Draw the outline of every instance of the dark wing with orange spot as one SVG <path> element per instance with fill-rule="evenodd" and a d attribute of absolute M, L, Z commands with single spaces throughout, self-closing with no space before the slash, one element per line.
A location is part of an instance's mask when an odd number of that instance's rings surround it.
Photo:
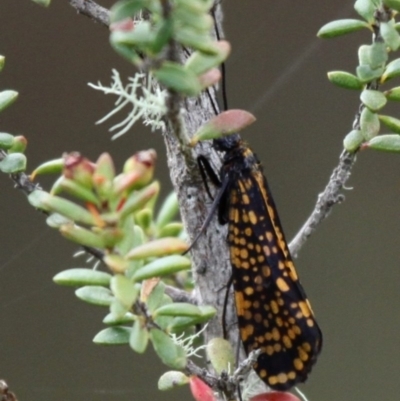
<path fill-rule="evenodd" d="M 298 279 L 266 180 L 259 168 L 255 168 L 250 173 L 237 176 L 230 182 L 227 203 L 229 210 L 229 228 L 228 241 L 230 249 L 236 305 L 240 334 L 246 353 L 259 348 L 263 350 L 254 368 L 263 381 L 272 388 L 278 390 L 287 390 L 300 382 L 304 382 L 322 346 L 322 336 L 305 293 Z"/>

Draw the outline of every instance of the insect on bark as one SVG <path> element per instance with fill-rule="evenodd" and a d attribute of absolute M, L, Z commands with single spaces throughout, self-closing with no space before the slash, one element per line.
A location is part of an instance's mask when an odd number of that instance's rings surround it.
<path fill-rule="evenodd" d="M 257 157 L 241 139 L 238 133 L 213 141 L 214 148 L 224 153 L 219 179 L 205 157 L 200 156 L 198 160 L 201 172 L 208 192 L 207 176 L 219 186 L 210 216 L 206 219 L 205 227 L 217 207 L 219 224 L 228 224 L 228 238 L 237 316 L 240 335 L 246 354 L 257 349 L 262 349 L 254 368 L 261 379 L 271 388 L 277 390 L 286 390 L 301 382 L 305 381 L 321 349 L 322 343 L 322 335 L 306 295 L 299 281 L 284 235 L 275 204 L 261 165 Z"/>

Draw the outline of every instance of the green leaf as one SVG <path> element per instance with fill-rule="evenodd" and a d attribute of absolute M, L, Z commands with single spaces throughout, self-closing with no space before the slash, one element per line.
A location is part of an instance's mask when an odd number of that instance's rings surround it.
<path fill-rule="evenodd" d="M 125 257 L 130 260 L 144 259 L 152 257 L 159 257 L 174 254 L 181 254 L 188 250 L 188 244 L 184 241 L 178 238 L 171 237 L 166 237 L 145 243 L 131 250 Z"/>
<path fill-rule="evenodd" d="M 133 46 L 137 49 L 141 49 L 146 50 L 152 46 L 155 39 L 155 34 L 152 30 L 151 25 L 149 21 L 141 21 L 136 24 L 134 30 L 130 31 L 115 31 L 111 33 L 110 38 L 111 43 L 118 45 L 126 45 Z"/>
<path fill-rule="evenodd" d="M 14 136 L 10 134 L 6 133 L 0 133 L 0 149 L 7 150 L 12 147 L 12 146 L 14 142 Z"/>
<path fill-rule="evenodd" d="M 387 22 L 381 22 L 380 25 L 380 29 L 381 35 L 384 40 L 384 41 L 389 48 L 394 51 L 398 50 L 400 46 L 400 36 L 398 32 L 397 32 L 395 28 L 395 24 L 394 20 L 391 20 Z"/>
<path fill-rule="evenodd" d="M 187 7 L 176 7 L 173 9 L 172 16 L 174 23 L 178 26 L 188 26 L 192 28 L 200 33 L 208 33 L 212 27 L 214 22 L 211 16 L 199 10 L 195 12 Z"/>
<path fill-rule="evenodd" d="M 100 209 L 101 207 L 100 201 L 97 196 L 92 190 L 88 188 L 76 181 L 64 177 L 58 184 L 61 189 L 68 193 L 85 202 L 95 205 Z"/>
<path fill-rule="evenodd" d="M 371 68 L 375 70 L 375 69 L 384 67 L 388 59 L 388 52 L 385 43 L 380 42 L 376 42 L 369 46 L 368 45 L 369 59 L 369 63 L 368 63 Z"/>
<path fill-rule="evenodd" d="M 347 134 L 344 140 L 343 144 L 345 149 L 349 152 L 353 152 L 359 149 L 359 148 L 364 141 L 364 137 L 360 130 L 352 130 L 351 132 Z"/>
<path fill-rule="evenodd" d="M 38 4 L 42 6 L 47 7 L 50 5 L 51 1 L 52 0 L 31 0 Z"/>
<path fill-rule="evenodd" d="M 124 1 L 119 1 L 111 7 L 110 12 L 110 19 L 111 23 L 123 20 L 124 19 L 133 17 L 137 13 L 145 7 L 148 2 L 147 0 L 126 0 Z"/>
<path fill-rule="evenodd" d="M 398 58 L 389 63 L 386 67 L 382 76 L 381 81 L 382 83 L 392 78 L 400 76 L 400 58 Z"/>
<path fill-rule="evenodd" d="M 26 156 L 24 154 L 20 153 L 12 153 L 4 157 L 4 159 L 0 161 L 0 171 L 7 174 L 12 174 L 20 172 L 25 171 L 27 162 Z"/>
<path fill-rule="evenodd" d="M 11 90 L 7 90 L 0 92 L 0 112 L 2 112 L 4 110 L 13 103 L 15 102 L 18 96 L 18 92 Z"/>
<path fill-rule="evenodd" d="M 154 76 L 164 85 L 168 88 L 173 90 L 184 95 L 190 96 L 194 96 L 198 95 L 201 91 L 200 84 L 195 74 L 190 70 L 185 69 L 183 66 L 176 63 L 170 62 L 164 62 L 160 69 L 153 71 Z"/>
<path fill-rule="evenodd" d="M 164 294 L 165 290 L 165 284 L 161 281 L 160 280 L 157 284 L 147 296 L 146 299 L 142 299 L 146 304 L 149 311 L 152 313 L 162 304 Z"/>
<path fill-rule="evenodd" d="M 383 0 L 383 3 L 390 8 L 394 9 L 395 10 L 400 12 L 400 0 Z"/>
<path fill-rule="evenodd" d="M 57 213 L 52 213 L 47 217 L 46 222 L 47 225 L 52 228 L 56 228 L 58 229 L 63 225 L 68 224 L 72 224 L 73 222 L 69 219 L 68 219 L 61 215 Z"/>
<path fill-rule="evenodd" d="M 183 303 L 175 302 L 175 303 L 164 305 L 154 311 L 153 316 L 173 316 L 198 317 L 202 315 L 201 310 L 195 305 L 188 303 Z"/>
<path fill-rule="evenodd" d="M 137 299 L 139 294 L 139 288 L 132 283 L 128 278 L 120 274 L 118 274 L 112 277 L 110 287 L 114 295 L 118 301 L 127 308 L 131 308 L 133 304 Z"/>
<path fill-rule="evenodd" d="M 112 313 L 107 314 L 103 320 L 103 323 L 110 326 L 115 325 L 120 325 L 132 323 L 134 321 L 135 317 L 132 313 L 128 312 L 125 315 L 121 316 L 117 316 Z"/>
<path fill-rule="evenodd" d="M 376 150 L 391 152 L 400 153 L 400 135 L 394 134 L 390 134 L 386 135 L 380 135 L 373 138 L 366 145 L 366 147 Z"/>
<path fill-rule="evenodd" d="M 377 90 L 376 90 L 367 89 L 363 90 L 360 96 L 360 99 L 364 105 L 370 109 L 372 111 L 377 111 L 379 110 L 386 105 L 387 101 L 385 95 L 381 92 Z"/>
<path fill-rule="evenodd" d="M 86 268 L 74 268 L 65 270 L 57 274 L 53 277 L 53 281 L 57 284 L 67 286 L 104 286 L 108 287 L 112 276 L 108 273 Z"/>
<path fill-rule="evenodd" d="M 175 369 L 184 369 L 187 362 L 185 352 L 182 347 L 174 343 L 170 336 L 160 330 L 156 329 L 152 329 L 150 332 L 150 337 L 155 351 L 162 361 L 165 364 Z"/>
<path fill-rule="evenodd" d="M 172 36 L 173 32 L 173 27 L 174 27 L 172 19 L 168 18 L 167 20 L 162 20 L 159 24 L 154 27 L 154 39 L 150 48 L 151 52 L 156 55 L 159 54 L 164 47 L 170 40 Z"/>
<path fill-rule="evenodd" d="M 356 69 L 357 76 L 360 80 L 363 83 L 367 83 L 372 81 L 381 77 L 384 71 L 383 67 L 375 69 L 370 69 L 372 68 L 368 65 L 359 65 Z"/>
<path fill-rule="evenodd" d="M 329 81 L 338 86 L 341 87 L 348 89 L 361 90 L 363 87 L 363 83 L 354 75 L 344 71 L 332 71 L 327 73 Z"/>
<path fill-rule="evenodd" d="M 97 344 L 104 345 L 121 345 L 128 344 L 130 335 L 132 329 L 130 327 L 120 326 L 115 327 L 110 327 L 105 329 L 101 331 L 94 337 L 93 342 Z"/>
<path fill-rule="evenodd" d="M 66 238 L 83 246 L 87 246 L 102 249 L 106 247 L 105 239 L 100 235 L 96 233 L 75 225 L 71 223 L 72 224 L 66 224 L 62 225 L 59 229 L 60 233 Z"/>
<path fill-rule="evenodd" d="M 158 233 L 158 237 L 160 238 L 169 237 L 178 237 L 181 233 L 183 229 L 183 224 L 180 222 L 172 222 L 162 227 Z"/>
<path fill-rule="evenodd" d="M 57 159 L 51 160 L 44 163 L 40 165 L 32 172 L 31 176 L 35 177 L 36 176 L 42 174 L 47 174 L 52 173 L 59 174 L 62 172 L 64 165 L 64 160 L 63 158 L 59 158 Z"/>
<path fill-rule="evenodd" d="M 372 24 L 374 21 L 374 13 L 376 9 L 376 7 L 371 0 L 357 0 L 354 5 L 354 8 L 360 16 L 362 16 L 368 23 Z"/>
<path fill-rule="evenodd" d="M 189 378 L 183 373 L 179 371 L 168 371 L 161 376 L 158 381 L 158 389 L 162 391 L 169 390 L 173 388 L 187 384 L 189 382 Z"/>
<path fill-rule="evenodd" d="M 201 312 L 201 315 L 196 317 L 176 317 L 165 327 L 170 331 L 179 331 L 184 330 L 189 327 L 207 322 L 213 317 L 214 317 L 216 313 L 216 309 L 214 307 L 205 305 L 206 306 L 198 306 Z"/>
<path fill-rule="evenodd" d="M 317 36 L 321 38 L 330 38 L 339 36 L 366 28 L 371 29 L 368 23 L 360 20 L 352 19 L 341 19 L 343 20 L 338 20 L 330 22 L 326 24 L 318 31 Z"/>
<path fill-rule="evenodd" d="M 232 374 L 235 369 L 235 354 L 231 345 L 228 341 L 222 338 L 212 338 L 208 343 L 206 347 L 207 358 L 219 376 L 223 371 L 228 372 L 228 374 Z"/>
<path fill-rule="evenodd" d="M 384 93 L 388 100 L 395 101 L 400 101 L 400 87 L 396 87 L 389 90 L 384 92 Z"/>
<path fill-rule="evenodd" d="M 187 27 L 181 27 L 175 31 L 175 40 L 184 45 L 207 54 L 214 55 L 218 53 L 218 49 L 208 33 L 202 34 L 196 30 L 190 27 L 186 26 Z"/>
<path fill-rule="evenodd" d="M 129 215 L 144 207 L 148 202 L 158 195 L 160 188 L 160 184 L 157 182 L 153 182 L 153 183 L 142 189 L 141 190 L 132 192 L 129 196 L 126 202 L 121 210 L 121 218 L 124 218 Z"/>
<path fill-rule="evenodd" d="M 190 260 L 184 256 L 176 255 L 172 255 L 166 257 L 160 258 L 142 267 L 134 273 L 133 278 L 134 280 L 139 281 L 150 278 L 155 277 L 173 274 L 183 270 L 187 270 L 190 268 L 191 264 Z"/>
<path fill-rule="evenodd" d="M 376 113 L 372 112 L 367 108 L 364 108 L 361 113 L 360 120 L 360 124 L 361 132 L 365 140 L 368 141 L 379 133 L 380 125 L 378 116 Z"/>
<path fill-rule="evenodd" d="M 140 353 L 144 353 L 147 347 L 149 339 L 149 332 L 146 327 L 142 319 L 139 318 L 134 322 L 129 341 L 130 346 L 135 352 Z"/>
<path fill-rule="evenodd" d="M 114 298 L 110 290 L 100 286 L 87 286 L 79 288 L 75 292 L 76 296 L 80 299 L 90 304 L 101 306 L 110 306 Z"/>
<path fill-rule="evenodd" d="M 3 69 L 5 64 L 5 57 L 1 55 L 0 56 L 0 73 Z"/>
<path fill-rule="evenodd" d="M 156 225 L 158 229 L 162 228 L 170 222 L 177 214 L 179 210 L 179 206 L 177 196 L 175 192 L 171 192 L 165 199 L 158 213 L 156 220 Z"/>
<path fill-rule="evenodd" d="M 400 134 L 400 120 L 396 118 L 390 116 L 384 115 L 379 115 L 378 117 L 381 122 L 391 129 L 391 131 L 395 133 Z"/>

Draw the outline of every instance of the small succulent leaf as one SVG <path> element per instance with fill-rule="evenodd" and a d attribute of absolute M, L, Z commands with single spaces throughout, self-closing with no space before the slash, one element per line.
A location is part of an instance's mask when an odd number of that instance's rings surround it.
<path fill-rule="evenodd" d="M 396 31 L 395 26 L 394 20 L 391 20 L 387 22 L 381 22 L 380 25 L 380 31 L 385 43 L 392 51 L 397 51 L 400 46 L 400 36 L 398 32 Z"/>
<path fill-rule="evenodd" d="M 194 96 L 198 95 L 201 91 L 201 87 L 195 73 L 190 70 L 186 69 L 181 65 L 171 62 L 164 62 L 161 68 L 157 70 L 153 71 L 154 76 L 164 85 L 168 88 L 176 91 L 184 95 L 190 96 Z"/>
<path fill-rule="evenodd" d="M 139 295 L 139 290 L 128 278 L 120 274 L 118 274 L 113 276 L 111 280 L 110 287 L 116 299 L 125 307 L 130 308 L 137 299 Z"/>
<path fill-rule="evenodd" d="M 59 285 L 80 287 L 83 286 L 101 286 L 108 287 L 112 276 L 108 273 L 86 268 L 73 268 L 71 269 L 65 270 L 57 274 L 53 278 L 54 282 Z"/>
<path fill-rule="evenodd" d="M 162 391 L 173 389 L 173 388 L 187 384 L 189 381 L 189 377 L 185 375 L 185 374 L 179 371 L 168 371 L 161 376 L 158 381 L 158 389 Z"/>
<path fill-rule="evenodd" d="M 80 223 L 94 226 L 98 224 L 98 219 L 86 209 L 81 206 L 76 204 L 73 202 L 63 198 L 56 196 L 51 196 L 51 195 L 44 199 L 45 206 L 45 210 L 47 210 L 58 213 L 76 222 Z"/>
<path fill-rule="evenodd" d="M 7 150 L 12 147 L 14 140 L 14 136 L 10 134 L 1 132 L 0 135 L 0 149 L 5 150 Z"/>
<path fill-rule="evenodd" d="M 173 316 L 198 317 L 202 316 L 201 310 L 195 305 L 188 303 L 181 303 L 178 302 L 170 304 L 164 305 L 154 311 L 153 316 Z"/>
<path fill-rule="evenodd" d="M 152 329 L 150 332 L 150 337 L 155 351 L 162 361 L 163 363 L 172 368 L 177 369 L 183 369 L 186 365 L 187 361 L 186 357 L 185 352 L 182 347 L 174 343 L 170 336 L 158 329 Z"/>
<path fill-rule="evenodd" d="M 372 111 L 377 111 L 384 107 L 388 101 L 383 93 L 377 90 L 368 89 L 364 89 L 360 95 L 360 99 L 364 105 L 370 109 Z"/>
<path fill-rule="evenodd" d="M 155 34 L 153 42 L 150 48 L 151 53 L 155 54 L 159 54 L 161 51 L 170 40 L 173 34 L 173 30 L 174 26 L 172 18 L 168 18 L 163 20 L 159 22 L 159 24 L 154 27 L 154 32 Z"/>
<path fill-rule="evenodd" d="M 400 153 L 400 135 L 394 134 L 388 134 L 386 135 L 380 135 L 373 138 L 364 146 L 372 149 L 382 151 Z"/>
<path fill-rule="evenodd" d="M 102 249 L 106 247 L 104 240 L 101 235 L 98 234 L 86 229 L 73 224 L 69 223 L 67 224 L 63 224 L 59 229 L 60 233 L 66 238 L 83 246 L 87 246 Z"/>
<path fill-rule="evenodd" d="M 131 46 L 119 43 L 114 42 L 111 36 L 110 41 L 110 43 L 113 49 L 121 56 L 136 66 L 139 67 L 143 64 L 143 60 L 142 59 L 139 55 L 137 51 L 134 50 Z"/>
<path fill-rule="evenodd" d="M 51 160 L 44 163 L 39 166 L 33 171 L 31 175 L 31 179 L 34 179 L 37 175 L 46 174 L 53 174 L 51 173 L 59 174 L 62 172 L 64 165 L 64 160 L 63 158 L 59 158 L 57 159 Z"/>
<path fill-rule="evenodd" d="M 0 93 L 0 112 L 1 112 L 15 102 L 18 96 L 18 92 L 11 90 L 5 90 L 1 92 Z"/>
<path fill-rule="evenodd" d="M 121 303 L 118 299 L 114 299 L 110 305 L 110 313 L 113 315 L 114 319 L 123 319 L 129 311 L 129 307 L 126 306 Z"/>
<path fill-rule="evenodd" d="M 135 317 L 132 313 L 128 312 L 123 316 L 117 316 L 112 313 L 107 314 L 103 320 L 103 323 L 107 325 L 112 326 L 123 325 L 132 323 L 135 319 Z"/>
<path fill-rule="evenodd" d="M 395 101 L 400 101 L 400 87 L 396 87 L 389 90 L 384 92 L 384 93 L 388 100 Z"/>
<path fill-rule="evenodd" d="M 150 208 L 144 208 L 136 213 L 135 216 L 135 220 L 136 224 L 143 228 L 143 230 L 147 233 L 151 230 L 153 221 L 153 210 Z"/>
<path fill-rule="evenodd" d="M 90 304 L 101 306 L 109 306 L 114 299 L 113 295 L 112 295 L 111 291 L 104 287 L 100 286 L 85 286 L 76 290 L 75 293 L 78 298 Z"/>
<path fill-rule="evenodd" d="M 255 122 L 256 118 L 250 113 L 244 110 L 233 109 L 223 112 L 211 119 L 198 130 L 193 137 L 190 143 L 191 146 L 195 146 L 199 141 L 220 138 L 242 130 L 248 126 Z"/>
<path fill-rule="evenodd" d="M 185 64 L 185 68 L 189 69 L 197 75 L 201 75 L 215 67 L 217 67 L 227 59 L 230 53 L 231 49 L 230 43 L 226 41 L 220 41 L 215 43 L 215 47 L 219 50 L 216 54 L 212 55 L 203 53 L 198 51 L 194 52 L 188 59 Z"/>
<path fill-rule="evenodd" d="M 45 201 L 51 196 L 48 192 L 41 190 L 37 189 L 32 192 L 32 193 L 28 195 L 28 200 L 31 205 L 36 208 L 42 210 L 49 211 L 46 206 Z"/>
<path fill-rule="evenodd" d="M 160 238 L 169 237 L 178 237 L 182 231 L 183 229 L 183 224 L 180 222 L 172 222 L 162 227 L 158 233 L 158 237 Z"/>
<path fill-rule="evenodd" d="M 370 67 L 371 62 L 371 58 L 370 60 L 371 54 L 371 45 L 361 45 L 358 50 L 358 55 L 359 65 L 369 65 Z"/>
<path fill-rule="evenodd" d="M 178 255 L 165 256 L 167 257 L 160 258 L 142 267 L 133 274 L 133 280 L 139 281 L 150 278 L 155 277 L 168 275 L 176 273 L 183 270 L 187 270 L 190 268 L 191 264 L 190 260 L 184 256 Z"/>
<path fill-rule="evenodd" d="M 364 137 L 360 130 L 353 130 L 349 133 L 348 133 L 344 139 L 343 144 L 345 149 L 349 152 L 353 152 L 359 149 L 359 148 L 364 141 Z"/>
<path fill-rule="evenodd" d="M 191 9 L 188 7 L 175 7 L 172 14 L 175 24 L 180 25 L 188 26 L 200 32 L 205 33 L 209 32 L 213 24 L 213 20 L 211 16 L 201 11 L 193 12 L 193 8 Z"/>
<path fill-rule="evenodd" d="M 210 387 L 203 381 L 198 377 L 196 376 L 191 376 L 189 381 L 190 387 L 191 392 L 193 397 L 196 401 L 216 401 L 217 399 L 214 394 L 212 388 Z"/>
<path fill-rule="evenodd" d="M 129 266 L 129 262 L 123 257 L 119 255 L 115 254 L 107 254 L 103 259 L 104 263 L 115 273 L 119 273 L 121 274 L 125 272 Z"/>
<path fill-rule="evenodd" d="M 376 9 L 376 7 L 371 0 L 356 0 L 355 5 L 354 3 L 354 8 L 358 14 L 362 17 L 371 25 L 374 21 L 374 13 Z"/>
<path fill-rule="evenodd" d="M 212 338 L 207 344 L 206 348 L 207 358 L 218 375 L 219 375 L 224 371 L 231 375 L 235 371 L 235 354 L 233 349 L 230 343 L 226 340 L 222 338 Z"/>
<path fill-rule="evenodd" d="M 159 278 L 157 284 L 153 287 L 150 293 L 146 296 L 145 295 L 143 291 L 142 291 L 141 300 L 146 303 L 148 310 L 152 313 L 160 306 L 163 300 L 163 298 L 165 290 L 165 285 L 161 280 L 160 282 Z M 145 283 L 149 283 L 148 282 L 153 280 L 152 278 L 151 280 L 147 280 L 143 282 L 142 290 L 145 286 Z"/>
<path fill-rule="evenodd" d="M 378 115 L 367 108 L 364 108 L 361 113 L 360 120 L 360 124 L 361 132 L 364 138 L 364 140 L 368 141 L 379 133 L 380 125 Z"/>
<path fill-rule="evenodd" d="M 381 83 L 385 82 L 390 79 L 400 76 L 400 58 L 399 58 L 392 61 L 388 64 L 387 65 L 381 78 Z"/>
<path fill-rule="evenodd" d="M 328 23 L 321 27 L 317 34 L 318 37 L 323 38 L 330 38 L 339 36 L 366 28 L 371 29 L 369 24 L 361 20 L 351 19 L 342 19 L 340 20 L 336 20 Z"/>
<path fill-rule="evenodd" d="M 129 215 L 144 207 L 151 199 L 157 196 L 160 190 L 160 185 L 158 182 L 154 182 L 143 189 L 131 193 L 121 210 L 121 218 L 124 218 Z"/>
<path fill-rule="evenodd" d="M 0 56 L 0 72 L 2 71 L 5 65 L 5 57 L 1 55 Z"/>
<path fill-rule="evenodd" d="M 33 1 L 39 5 L 44 7 L 48 7 L 50 5 L 51 1 L 52 0 L 31 0 Z"/>
<path fill-rule="evenodd" d="M 384 72 L 384 68 L 383 67 L 375 69 L 373 69 L 368 65 L 361 65 L 357 66 L 356 71 L 357 76 L 362 83 L 367 83 L 372 81 L 381 77 Z"/>
<path fill-rule="evenodd" d="M 137 318 L 133 324 L 133 326 L 129 340 L 129 345 L 135 352 L 140 353 L 144 353 L 147 347 L 149 339 L 149 332 L 141 318 Z"/>
<path fill-rule="evenodd" d="M 72 180 L 64 177 L 63 177 L 59 184 L 59 187 L 71 195 L 85 202 L 90 203 L 94 205 L 100 209 L 101 204 L 97 196 L 94 192 L 78 182 Z"/>
<path fill-rule="evenodd" d="M 26 149 L 28 142 L 26 138 L 24 136 L 20 135 L 14 137 L 13 145 L 8 149 L 8 153 L 24 153 Z"/>
<path fill-rule="evenodd" d="M 12 174 L 24 171 L 26 170 L 27 160 L 26 156 L 22 153 L 13 153 L 6 155 L 3 160 L 0 161 L 0 171 L 7 174 Z"/>
<path fill-rule="evenodd" d="M 211 306 L 203 305 L 205 306 L 198 306 L 201 312 L 201 316 L 195 317 L 184 317 L 182 316 L 176 317 L 169 323 L 167 327 L 168 331 L 181 331 L 187 328 L 195 325 L 204 323 L 208 321 L 215 316 L 216 312 L 215 308 Z"/>
<path fill-rule="evenodd" d="M 400 12 L 400 0 L 383 0 L 383 3 L 390 8 L 399 12 Z"/>
<path fill-rule="evenodd" d="M 181 254 L 188 249 L 188 244 L 184 241 L 178 238 L 170 237 L 159 239 L 145 243 L 140 246 L 135 248 L 129 252 L 126 256 L 127 260 L 131 260 L 144 259 L 152 257 L 158 257 L 165 256 L 173 254 Z"/>
<path fill-rule="evenodd" d="M 132 329 L 131 327 L 119 326 L 114 327 L 109 327 L 101 331 L 94 337 L 93 342 L 97 344 L 104 345 L 124 345 L 129 343 L 130 334 Z"/>
<path fill-rule="evenodd" d="M 368 45 L 369 53 L 369 66 L 374 70 L 378 68 L 383 68 L 385 65 L 388 59 L 388 52 L 385 43 L 380 42 L 376 42 L 369 46 Z"/>
<path fill-rule="evenodd" d="M 171 192 L 165 199 L 159 211 L 155 222 L 158 229 L 162 228 L 166 225 L 171 222 L 171 221 L 177 214 L 179 210 L 179 206 L 177 196 L 175 192 Z"/>
<path fill-rule="evenodd" d="M 395 133 L 400 134 L 400 120 L 394 117 L 389 116 L 385 115 L 379 115 L 378 117 L 380 121 L 381 122 L 388 127 L 391 131 Z"/>
<path fill-rule="evenodd" d="M 59 229 L 62 225 L 67 224 L 72 224 L 73 222 L 69 219 L 68 219 L 61 215 L 57 213 L 52 213 L 47 217 L 46 222 L 47 225 L 52 228 L 56 228 Z"/>
<path fill-rule="evenodd" d="M 186 26 L 187 27 L 182 27 L 174 32 L 174 36 L 175 40 L 184 45 L 192 48 L 206 54 L 214 55 L 218 53 L 218 49 L 208 33 L 209 32 L 200 32 L 190 27 Z"/>
<path fill-rule="evenodd" d="M 327 73 L 329 81 L 336 85 L 337 86 L 342 87 L 347 89 L 360 90 L 363 88 L 363 84 L 359 79 L 358 77 L 350 73 L 342 71 L 332 71 Z"/>
<path fill-rule="evenodd" d="M 138 12 L 144 8 L 148 2 L 147 0 L 126 0 L 124 1 L 118 1 L 110 10 L 110 19 L 111 23 L 119 21 L 132 17 Z"/>

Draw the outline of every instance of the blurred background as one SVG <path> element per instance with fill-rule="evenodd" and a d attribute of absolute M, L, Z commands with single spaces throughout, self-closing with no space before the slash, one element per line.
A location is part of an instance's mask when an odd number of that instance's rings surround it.
<path fill-rule="evenodd" d="M 244 135 L 263 162 L 288 239 L 292 238 L 308 216 L 338 161 L 343 138 L 350 130 L 359 102 L 359 93 L 336 88 L 325 79 L 328 70 L 356 70 L 358 45 L 371 43 L 368 31 L 328 41 L 317 39 L 315 34 L 322 25 L 333 19 L 356 17 L 350 0 L 329 1 L 249 0 L 245 2 L 225 2 L 225 30 L 234 49 L 227 65 L 229 108 L 245 108 L 257 115 L 257 121 Z M 400 174 L 400 156 L 365 151 L 359 155 L 342 205 L 338 206 L 303 248 L 297 260 L 297 268 L 324 334 L 323 351 L 307 383 L 301 387 L 311 401 L 369 401 L 397 399 L 400 389 L 400 308 Z M 64 400 L 123 401 L 134 400 L 191 400 L 187 388 L 161 394 L 156 388 L 158 376 L 167 370 L 151 353 L 137 355 L 125 347 L 106 348 L 94 345 L 91 338 L 102 328 L 103 309 L 89 306 L 76 299 L 72 290 L 54 285 L 51 277 L 65 268 L 84 266 L 85 259 L 71 259 L 76 248 L 46 226 L 43 216 L 33 210 L 7 177 L 0 174 L 0 378 L 6 379 L 21 401 Z M 120 166 L 135 151 L 153 147 L 158 150 L 158 168 L 156 172 L 166 194 L 171 188 L 167 172 L 162 138 L 139 127 L 113 142 L 107 128 L 125 116 L 99 126 L 93 124 L 111 109 L 115 99 L 89 88 L 87 82 L 110 83 L 111 68 L 117 68 L 126 79 L 134 70 L 108 47 L 108 30 L 77 13 L 64 1 L 54 1 L 49 9 L 44 9 L 27 0 L 0 0 L 0 54 L 6 55 L 6 67 L 0 75 L 0 89 L 16 89 L 20 95 L 18 101 L 0 117 L 0 131 L 26 135 L 29 141 L 28 151 L 29 171 L 45 160 L 59 157 L 63 152 L 77 150 L 94 160 L 101 152 L 109 151 Z M 395 105 L 383 113 L 400 116 L 399 107 Z M 98 0 L 105 8 L 113 5 L 113 0 Z"/>

